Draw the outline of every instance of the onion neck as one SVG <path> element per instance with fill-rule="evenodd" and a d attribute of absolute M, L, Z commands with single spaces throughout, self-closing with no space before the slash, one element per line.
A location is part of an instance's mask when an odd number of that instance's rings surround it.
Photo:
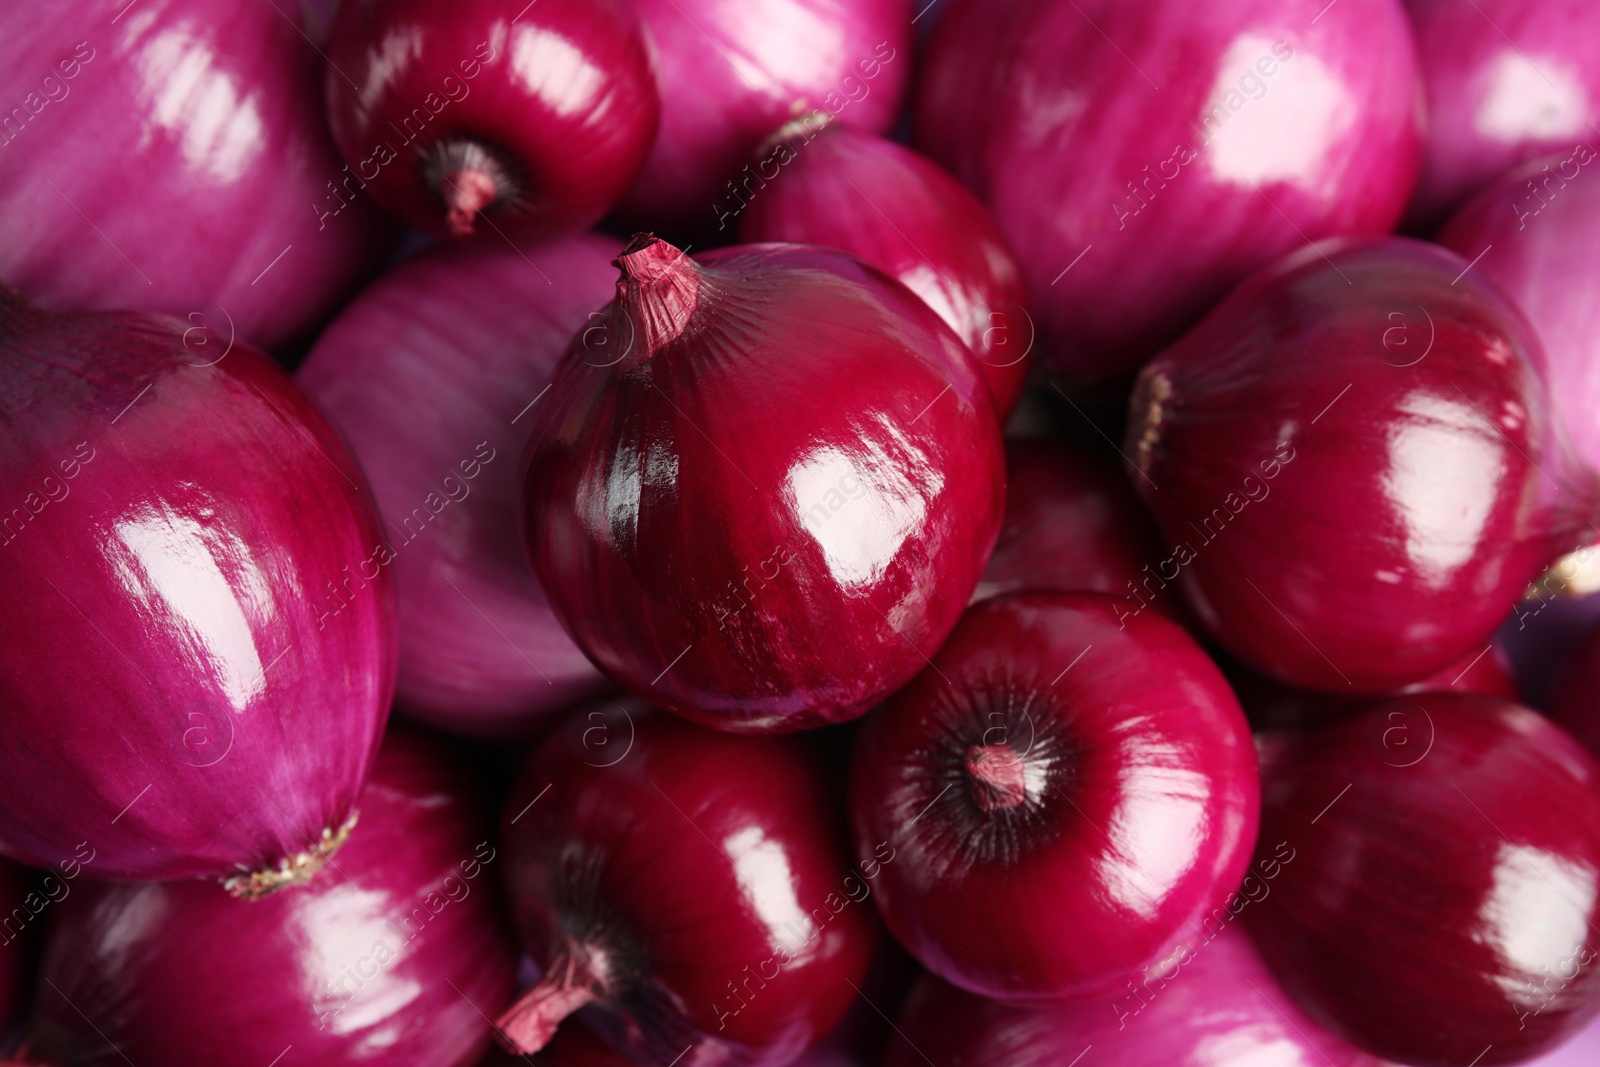
<path fill-rule="evenodd" d="M 680 249 L 649 234 L 638 234 L 613 264 L 622 272 L 617 289 L 617 305 L 644 341 L 646 351 L 652 353 L 677 339 L 687 330 L 707 288 L 704 270 Z"/>
<path fill-rule="evenodd" d="M 430 192 L 445 207 L 445 224 L 451 234 L 459 239 L 475 234 L 477 220 L 494 206 L 504 204 L 516 197 L 517 189 L 511 170 L 496 151 L 476 141 L 453 140 L 438 143 L 430 150 L 423 169 L 424 180 Z"/>
<path fill-rule="evenodd" d="M 501 1043 L 515 1054 L 526 1055 L 539 1051 L 551 1040 L 561 1022 L 568 1016 L 603 996 L 607 991 L 608 984 L 594 958 L 579 945 L 558 950 L 538 982 L 524 993 L 495 1023 Z"/>
<path fill-rule="evenodd" d="M 982 811 L 986 813 L 1018 807 L 1026 798 L 1025 768 L 1022 758 L 1009 744 L 969 745 L 964 754 L 964 764 L 972 797 Z"/>

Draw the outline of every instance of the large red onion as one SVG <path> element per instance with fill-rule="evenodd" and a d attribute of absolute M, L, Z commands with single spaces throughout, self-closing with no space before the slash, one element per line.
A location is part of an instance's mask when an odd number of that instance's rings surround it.
<path fill-rule="evenodd" d="M 951 0 L 934 31 L 916 106 L 916 143 L 961 178 L 991 208 L 1024 267 L 1041 336 L 1040 359 L 1049 369 L 1082 380 L 1129 374 L 1246 274 L 1313 239 L 1342 234 L 1383 232 L 1399 217 L 1420 160 L 1420 99 L 1410 32 L 1398 0 L 1344 0 L 1320 13 L 1301 0 L 1230 0 L 1226 3 L 1021 0 L 1000 5 L 983 0 Z"/>
<path fill-rule="evenodd" d="M 759 143 L 784 122 L 818 108 L 872 133 L 887 133 L 897 117 L 912 66 L 910 0 L 635 0 L 655 44 L 662 111 L 660 130 L 644 168 L 625 197 L 619 212 L 632 226 L 706 232 L 767 184 L 749 158 Z"/>
<path fill-rule="evenodd" d="M 895 277 L 930 304 L 975 353 L 1002 421 L 1012 412 L 1026 380 L 1033 339 L 1022 272 L 992 217 L 968 190 L 926 158 L 896 143 L 834 121 L 828 112 L 815 112 L 789 124 L 759 150 L 758 171 L 774 179 L 741 215 L 738 235 L 743 242 L 784 241 L 837 247 Z"/>
<path fill-rule="evenodd" d="M 1206 627 L 1223 646 L 1261 672 L 1304 688 L 1389 692 L 1485 648 L 1493 631 L 1547 562 L 1583 543 L 1600 504 L 1600 480 L 1567 449 L 1538 367 L 1539 343 L 1522 315 L 1453 253 L 1406 239 L 1354 239 L 1307 249 L 1256 275 L 1140 374 L 1124 448 L 1137 466 L 1136 488 L 1156 512 L 1173 553 L 1159 571 L 1179 583 Z"/>
<path fill-rule="evenodd" d="M 897 860 L 884 865 L 876 902 L 891 931 L 927 968 L 956 985 L 990 997 L 1034 1001 L 1091 995 L 1120 984 L 1170 951 L 1239 887 L 1255 842 L 1258 800 L 1255 754 L 1245 717 L 1222 675 L 1183 629 L 1154 613 L 1127 615 L 1118 601 L 1098 594 L 1041 592 L 987 600 L 972 607 L 924 672 L 862 725 L 852 763 L 850 813 L 858 860 L 865 866 L 883 841 L 892 846 Z"/>
<path fill-rule="evenodd" d="M 1600 8 L 1587 0 L 1405 0 L 1414 24 L 1428 110 L 1426 149 L 1421 173 L 1408 212 L 1408 223 L 1429 229 L 1466 198 L 1509 167 L 1559 149 L 1566 156 L 1580 143 L 1595 145 L 1600 114 Z"/>
<path fill-rule="evenodd" d="M 325 84 L 330 125 L 357 186 L 416 228 L 441 236 L 465 237 L 481 231 L 491 241 L 576 231 L 598 220 L 620 197 L 646 157 L 656 132 L 659 107 L 650 53 L 638 13 L 630 0 L 454 0 L 446 6 L 430 0 L 345 0 L 330 36 Z"/>
<path fill-rule="evenodd" d="M 501 1031 L 520 1052 L 541 1048 L 564 1017 L 580 1011 L 582 1020 L 642 1063 L 688 1067 L 786 1064 L 845 1014 L 865 973 L 876 929 L 868 897 L 877 871 L 849 869 L 837 794 L 802 738 L 743 738 L 710 732 L 629 702 L 606 713 L 579 714 L 537 749 L 505 806 L 502 829 L 512 907 L 525 943 L 543 970 L 541 981 L 498 1021 Z"/>
<path fill-rule="evenodd" d="M 480 737 L 518 736 L 539 725 L 546 713 L 595 691 L 604 681 L 566 635 L 527 564 L 517 530 L 520 448 L 568 341 L 607 300 L 614 284 L 613 243 L 585 235 L 521 249 L 433 250 L 408 261 L 367 290 L 322 336 L 297 378 L 347 435 L 370 476 L 389 542 L 399 598 L 400 662 L 397 696 L 406 713 L 444 729 Z"/>
<path fill-rule="evenodd" d="M 795 730 L 852 718 L 915 675 L 955 624 L 994 544 L 1003 506 L 1002 447 L 992 404 L 969 350 L 926 304 L 904 287 L 837 251 L 794 245 L 757 245 L 713 251 L 693 260 L 664 242 L 642 236 L 616 262 L 623 272 L 605 320 L 576 337 L 550 395 L 540 402 L 525 480 L 528 549 L 553 605 L 582 649 L 620 685 L 687 718 L 730 731 Z"/>
<path fill-rule="evenodd" d="M 386 739 L 362 799 L 362 825 L 336 859 L 305 889 L 257 902 L 237 901 L 191 881 L 112 886 L 85 882 L 60 905 L 47 943 L 43 984 L 27 1044 L 27 1061 L 65 1067 L 105 1063 L 108 1043 L 139 1065 L 241 1063 L 282 1067 L 335 1067 L 341 1065 L 444 1067 L 472 1063 L 491 1036 L 488 1017 L 511 995 L 515 957 L 502 912 L 496 871 L 504 862 L 492 842 L 489 813 L 469 767 L 438 740 L 395 730 Z"/>
<path fill-rule="evenodd" d="M 373 564 L 384 538 L 361 474 L 329 425 L 271 361 L 241 341 L 231 344 L 177 320 L 135 313 L 56 314 L 39 311 L 0 287 L 0 533 L 0 689 L 5 695 L 0 745 L 0 845 L 19 858 L 51 869 L 92 849 L 94 877 L 144 879 L 226 875 L 234 892 L 254 894 L 309 878 L 355 822 L 355 803 L 387 715 L 395 664 L 393 589 L 386 569 Z"/>
<path fill-rule="evenodd" d="M 6 4 L 0 11 L 0 108 L 0 278 L 50 309 L 132 308 L 176 314 L 221 335 L 272 347 L 305 334 L 338 305 L 387 245 L 380 215 L 366 199 L 346 190 L 344 172 L 324 123 L 317 79 L 321 59 L 288 15 L 259 0 L 143 0 L 136 9 L 125 0 L 87 0 L 71 4 Z"/>
<path fill-rule="evenodd" d="M 1268 896 L 1244 913 L 1257 944 L 1283 985 L 1306 1009 L 1377 1055 L 1408 1063 L 1454 1065 L 1517 1063 L 1569 1036 L 1600 1008 L 1600 970 L 1591 940 L 1600 911 L 1600 767 L 1577 743 L 1539 714 L 1508 701 L 1488 696 L 1434 693 L 1399 698 L 1315 731 L 1276 735 L 1263 749 L 1263 813 L 1258 863 L 1273 842 L 1287 841 L 1296 854 Z"/>

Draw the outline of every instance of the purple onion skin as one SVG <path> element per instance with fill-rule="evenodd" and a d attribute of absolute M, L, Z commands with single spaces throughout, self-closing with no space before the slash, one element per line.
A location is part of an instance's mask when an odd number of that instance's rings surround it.
<path fill-rule="evenodd" d="M 783 123 L 813 109 L 823 109 L 846 123 L 874 133 L 887 133 L 897 118 L 912 69 L 912 0 L 635 0 L 655 46 L 662 115 L 659 134 L 641 173 L 625 196 L 617 214 L 631 227 L 693 233 L 717 231 L 719 222 L 738 211 L 763 184 L 754 166 L 744 170 L 757 146 Z"/>
<path fill-rule="evenodd" d="M 795 245 L 738 246 L 688 258 L 669 245 L 642 237 L 617 261 L 623 275 L 606 318 L 576 337 L 550 394 L 542 402 L 523 469 L 527 549 L 553 605 L 577 642 L 614 681 L 651 702 L 704 725 L 737 732 L 792 731 L 853 719 L 915 675 L 955 624 L 993 547 L 1005 499 L 1002 445 L 990 397 L 968 349 L 925 303 L 904 287 L 838 251 Z"/>
<path fill-rule="evenodd" d="M 1434 693 L 1402 697 L 1315 731 L 1276 735 L 1263 750 L 1262 846 L 1286 840 L 1296 853 L 1267 897 L 1244 913 L 1262 956 L 1303 1008 L 1375 1055 L 1412 1064 L 1454 1065 L 1516 1063 L 1550 1048 L 1581 1027 L 1600 1006 L 1600 977 L 1592 933 L 1600 909 L 1600 768 L 1575 740 L 1534 711 L 1492 696 Z"/>
<path fill-rule="evenodd" d="M 233 900 L 205 885 L 183 882 L 110 885 L 84 882 L 60 904 L 47 943 L 39 1005 L 27 1045 L 31 1056 L 54 1067 L 103 1064 L 108 1040 L 136 1064 L 270 1063 L 281 1054 L 278 1067 L 349 1065 L 443 1067 L 472 1063 L 491 1038 L 487 1019 L 513 991 L 515 956 L 502 911 L 490 814 L 467 764 L 436 739 L 398 729 L 387 737 L 362 800 L 362 824 L 331 864 L 303 889 L 257 902 Z"/>
<path fill-rule="evenodd" d="M 0 279 L 49 309 L 134 309 L 170 313 L 220 334 L 268 347 L 306 336 L 379 263 L 388 246 L 387 224 L 366 198 L 329 190 L 346 178 L 325 124 L 316 79 L 321 60 L 289 18 L 257 0 L 145 0 L 132 12 L 124 0 L 89 0 L 69 5 L 8 4 L 0 14 L 0 40 L 7 42 L 0 94 L 7 108 L 22 107 L 26 123 L 12 122 L 0 136 Z"/>
<path fill-rule="evenodd" d="M 843 1018 L 865 976 L 878 928 L 867 899 L 875 885 L 849 863 L 838 793 L 829 788 L 822 765 L 800 737 L 734 737 L 697 727 L 630 701 L 601 723 L 578 717 L 538 747 L 503 809 L 502 836 L 511 906 L 525 945 L 550 978 L 562 956 L 578 961 L 592 983 L 592 999 L 579 1018 L 640 1063 L 697 1067 L 775 1067 L 789 1062 Z M 501 1018 L 502 1031 L 515 1035 L 518 1029 Z M 608 744 L 599 745 L 596 730 L 608 731 Z"/>
<path fill-rule="evenodd" d="M 882 1067 L 1138 1067 L 1378 1067 L 1380 1062 L 1355 1049 L 1308 1017 L 1277 985 L 1242 929 L 1225 924 L 1161 967 L 1150 969 L 1131 991 L 1057 1006 L 1025 1007 L 980 998 L 928 975 L 919 980 L 901 1014 Z"/>
<path fill-rule="evenodd" d="M 1455 254 L 1419 242 L 1389 238 L 1332 241 L 1287 258 L 1248 281 L 1140 374 L 1123 451 L 1135 461 L 1134 486 L 1156 513 L 1173 554 L 1157 571 L 1178 582 L 1202 623 L 1222 646 L 1259 672 L 1300 687 L 1358 693 L 1388 692 L 1486 648 L 1492 633 L 1547 562 L 1581 544 L 1600 494 L 1594 473 L 1565 447 L 1539 365 L 1539 342 L 1523 316 Z"/>
<path fill-rule="evenodd" d="M 132 313 L 56 314 L 38 311 L 0 289 L 0 497 L 10 509 L 0 519 L 0 689 L 7 693 L 0 742 L 0 841 L 10 855 L 49 869 L 93 851 L 90 877 L 114 879 L 217 877 L 275 870 L 287 856 L 315 863 L 323 832 L 335 835 L 352 815 L 387 715 L 395 669 L 394 593 L 386 567 L 358 574 L 384 539 L 362 475 L 327 421 L 269 359 L 240 341 L 231 346 L 175 319 Z"/>
<path fill-rule="evenodd" d="M 1508 168 L 1554 151 L 1569 154 L 1578 143 L 1599 144 L 1595 124 L 1600 121 L 1600 9 L 1584 0 L 1406 0 L 1415 33 L 1428 110 L 1426 146 L 1421 172 L 1407 212 L 1408 226 L 1430 230 L 1460 203 Z"/>
<path fill-rule="evenodd" d="M 767 152 L 759 152 L 762 171 L 782 166 L 778 179 L 753 200 L 741 218 L 739 236 L 742 243 L 778 241 L 816 244 L 840 249 L 896 278 L 928 302 L 967 344 L 977 358 L 1002 423 L 1014 408 L 1027 378 L 1033 339 L 1021 269 L 989 212 L 963 186 L 922 155 L 888 140 L 826 119 L 825 112 L 818 121 L 805 120 Z"/>
<path fill-rule="evenodd" d="M 1097 594 L 1042 592 L 995 599 L 973 606 L 925 671 L 862 725 L 851 764 L 850 811 L 859 864 L 866 865 L 880 840 L 892 844 L 896 859 L 883 865 L 875 902 L 895 937 L 931 971 L 971 992 L 1000 999 L 1040 1001 L 1093 995 L 1123 983 L 1173 947 L 1238 888 L 1255 842 L 1258 802 L 1255 752 L 1246 721 L 1223 676 L 1181 628 L 1152 612 L 1128 617 L 1118 601 Z M 1017 767 L 1015 791 L 1001 797 L 971 768 L 975 751 Z"/>
<path fill-rule="evenodd" d="M 542 0 L 534 6 L 508 0 L 455 0 L 446 7 L 428 0 L 346 0 L 332 29 L 324 82 L 330 126 L 344 158 L 378 202 L 416 228 L 441 237 L 478 235 L 489 242 L 575 232 L 598 220 L 616 202 L 642 164 L 656 132 L 659 110 L 649 46 L 637 12 L 628 0 Z M 471 173 L 487 181 L 479 199 Z M 493 158 L 487 168 L 473 165 L 483 153 Z"/>
<path fill-rule="evenodd" d="M 1237 0 L 1227 3 L 1020 0 L 998 6 L 983 0 L 951 0 L 935 29 L 916 97 L 915 144 L 959 177 L 991 208 L 1027 275 L 1045 369 L 1075 380 L 1105 380 L 1129 374 L 1247 274 L 1316 238 L 1387 231 L 1400 215 L 1420 162 L 1421 112 L 1413 43 L 1398 0 L 1345 0 L 1319 16 L 1298 0 Z"/>
<path fill-rule="evenodd" d="M 524 738 L 544 724 L 550 712 L 604 689 L 605 681 L 567 636 L 527 563 L 517 529 L 520 450 L 540 394 L 549 385 L 568 342 L 609 299 L 615 283 L 614 244 L 598 236 L 579 236 L 521 248 L 432 249 L 398 267 L 362 294 L 325 332 L 297 376 L 299 383 L 333 417 L 367 470 L 396 557 L 393 565 L 399 600 L 399 706 L 409 715 L 444 730 L 485 739 Z"/>

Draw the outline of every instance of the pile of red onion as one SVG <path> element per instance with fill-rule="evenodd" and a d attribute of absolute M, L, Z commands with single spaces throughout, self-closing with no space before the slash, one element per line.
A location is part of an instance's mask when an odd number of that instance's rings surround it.
<path fill-rule="evenodd" d="M 1600 1055 L 1600 9 L 1582 0 L 288 0 L 90 0 L 0 11 L 0 954 L 0 1067 L 506 1067 L 1590 1067 Z"/>

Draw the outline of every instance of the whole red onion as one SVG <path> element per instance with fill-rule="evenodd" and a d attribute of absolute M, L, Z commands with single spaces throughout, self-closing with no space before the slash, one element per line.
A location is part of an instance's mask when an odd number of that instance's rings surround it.
<path fill-rule="evenodd" d="M 60 906 L 47 943 L 43 985 L 27 1045 L 29 1061 L 64 1067 L 103 1063 L 108 1042 L 135 1064 L 373 1065 L 431 1067 L 471 1064 L 490 1038 L 488 1017 L 511 994 L 515 959 L 501 910 L 489 816 L 468 765 L 436 740 L 401 730 L 390 732 L 362 798 L 363 822 L 350 842 L 309 887 L 258 902 L 238 901 L 193 882 L 110 885 L 85 882 Z"/>
<path fill-rule="evenodd" d="M 739 235 L 743 242 L 785 241 L 837 247 L 893 276 L 928 302 L 967 344 L 977 358 L 1003 423 L 1015 406 L 1027 377 L 1033 338 L 1022 273 L 992 217 L 968 190 L 925 157 L 883 138 L 836 122 L 828 112 L 816 112 L 790 123 L 758 150 L 758 171 L 775 176 L 741 215 Z"/>
<path fill-rule="evenodd" d="M 1533 711 L 1494 696 L 1434 693 L 1399 698 L 1312 732 L 1279 734 L 1263 751 L 1262 857 L 1270 842 L 1287 841 L 1296 854 L 1268 896 L 1244 913 L 1258 946 L 1285 988 L 1309 1011 L 1377 1055 L 1408 1063 L 1452 1065 L 1516 1063 L 1549 1048 L 1581 1027 L 1600 1007 L 1600 975 L 1591 941 L 1600 901 L 1600 767 L 1567 734 Z"/>
<path fill-rule="evenodd" d="M 912 66 L 910 0 L 634 0 L 655 44 L 658 85 L 662 108 L 660 130 L 645 166 L 624 198 L 619 212 L 630 225 L 690 231 L 710 230 L 730 212 L 735 213 L 767 184 L 749 158 L 759 143 L 783 123 L 818 107 L 854 126 L 877 133 L 887 132 L 897 117 Z"/>
<path fill-rule="evenodd" d="M 786 1064 L 841 1019 L 863 978 L 874 939 L 870 875 L 850 869 L 836 794 L 802 738 L 743 738 L 710 732 L 630 702 L 603 716 L 579 715 L 537 749 L 503 809 L 502 830 L 512 908 L 526 944 L 544 975 L 498 1023 L 503 1036 L 521 1053 L 541 1048 L 563 1018 L 573 1013 L 640 1062 L 694 1066 Z"/>
<path fill-rule="evenodd" d="M 1204 933 L 1170 960 L 1150 969 L 1124 993 L 1050 1007 L 1023 1007 L 980 998 L 927 975 L 918 983 L 901 1014 L 882 1067 L 1192 1067 L 1375 1067 L 1379 1064 L 1309 1018 L 1276 983 L 1241 929 L 1227 922 L 1208 920 Z M 1270 882 L 1262 879 L 1263 892 L 1271 893 Z"/>
<path fill-rule="evenodd" d="M 1595 123 L 1600 120 L 1600 9 L 1586 0 L 1405 0 L 1414 25 L 1428 109 L 1426 148 L 1419 181 L 1407 213 L 1410 225 L 1430 229 L 1460 202 L 1511 166 L 1558 150 L 1568 156 L 1577 144 L 1599 145 Z"/>
<path fill-rule="evenodd" d="M 543 722 L 549 712 L 595 691 L 605 682 L 561 628 L 527 564 L 517 529 L 520 447 L 569 339 L 611 295 L 615 245 L 599 237 L 583 236 L 517 249 L 432 249 L 398 267 L 364 293 L 324 333 L 297 378 L 347 435 L 368 472 L 389 539 L 399 599 L 400 662 L 397 697 L 405 712 L 440 728 L 479 737 L 520 737 Z"/>
<path fill-rule="evenodd" d="M 994 544 L 1003 506 L 1002 446 L 992 405 L 969 350 L 926 304 L 904 287 L 838 251 L 795 245 L 758 245 L 711 251 L 694 260 L 664 242 L 641 236 L 616 260 L 622 275 L 604 321 L 577 336 L 549 396 L 540 402 L 525 472 L 527 548 L 551 601 L 581 648 L 617 683 L 677 714 L 720 729 L 751 732 L 802 729 L 855 717 L 916 674 L 955 624 Z"/>
<path fill-rule="evenodd" d="M 1107 379 L 1130 373 L 1247 274 L 1313 239 L 1342 234 L 1383 232 L 1399 217 L 1419 164 L 1421 107 L 1411 36 L 1399 0 L 1342 0 L 1319 14 L 1300 0 L 1231 0 L 1227 3 L 1019 0 L 999 6 L 980 0 L 951 0 L 934 31 L 916 101 L 916 142 L 988 203 L 1026 272 L 1046 369 L 1077 379 Z"/>
<path fill-rule="evenodd" d="M 0 584 L 0 690 L 5 693 L 5 729 L 0 731 L 0 844 L 12 855 L 45 868 L 94 852 L 93 877 L 142 879 L 225 876 L 234 892 L 253 895 L 308 878 L 346 835 L 388 710 L 395 665 L 393 592 L 386 569 L 376 564 L 384 538 L 361 474 L 326 421 L 266 356 L 177 320 L 137 313 L 56 314 L 40 311 L 0 286 Z"/>
<path fill-rule="evenodd" d="M 1260 672 L 1297 686 L 1353 692 L 1388 692 L 1478 651 L 1544 565 L 1584 541 L 1600 501 L 1600 480 L 1565 447 L 1545 384 L 1538 374 L 1539 343 L 1522 315 L 1453 253 L 1401 238 L 1330 242 L 1287 258 L 1238 288 L 1198 326 L 1144 369 L 1134 397 L 1124 449 L 1138 468 L 1134 485 L 1157 515 L 1173 554 L 1157 568 L 1161 578 L 1178 581 L 1205 626 L 1223 646 Z"/>
<path fill-rule="evenodd" d="M 599 219 L 619 198 L 649 152 L 660 112 L 649 47 L 637 12 L 630 0 L 455 0 L 447 6 L 427 0 L 346 0 L 332 29 L 324 82 L 330 126 L 357 185 L 412 226 L 439 236 L 469 237 L 487 224 L 491 241 L 580 230 Z"/>
<path fill-rule="evenodd" d="M 988 997 L 1033 1001 L 1091 995 L 1120 984 L 1169 951 L 1238 888 L 1255 841 L 1258 801 L 1255 753 L 1246 722 L 1223 676 L 1181 628 L 1154 613 L 1127 615 L 1118 601 L 1098 594 L 1037 592 L 984 601 L 972 607 L 925 671 L 862 725 L 852 763 L 850 806 L 853 835 L 863 871 L 882 841 L 892 846 L 896 861 L 883 864 L 876 902 L 891 931 L 925 966 L 950 982 Z"/>
<path fill-rule="evenodd" d="M 125 0 L 89 0 L 68 5 L 5 4 L 0 16 L 6 58 L 0 69 L 0 278 L 50 309 L 135 309 L 172 313 L 219 334 L 271 347 L 304 335 L 337 306 L 386 249 L 384 225 L 373 205 L 350 189 L 325 125 L 314 75 L 321 61 L 289 16 L 258 0 L 144 0 L 135 9 Z"/>

